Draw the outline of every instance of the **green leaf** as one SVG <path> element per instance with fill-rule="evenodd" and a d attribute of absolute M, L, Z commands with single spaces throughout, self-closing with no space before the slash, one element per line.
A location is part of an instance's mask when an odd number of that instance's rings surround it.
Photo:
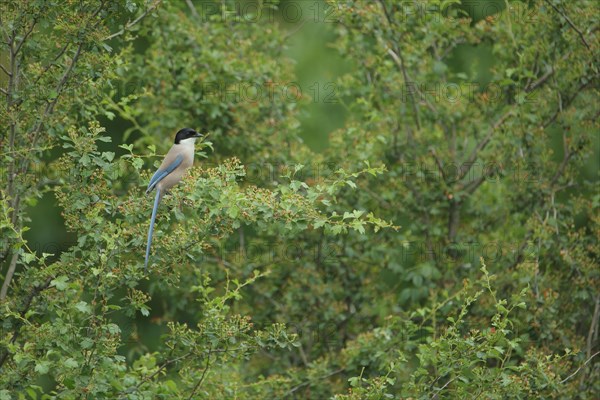
<path fill-rule="evenodd" d="M 108 162 L 112 162 L 115 156 L 115 153 L 113 152 L 103 152 L 102 155 L 102 157 L 106 159 Z"/>
<path fill-rule="evenodd" d="M 143 160 L 140 158 L 134 158 L 132 161 L 132 163 L 134 167 L 136 170 L 140 170 L 143 166 Z"/>
<path fill-rule="evenodd" d="M 75 308 L 81 312 L 87 314 L 91 314 L 91 306 L 87 303 L 85 301 L 81 301 L 76 304 Z"/>
<path fill-rule="evenodd" d="M 51 281 L 50 286 L 55 288 L 60 291 L 64 291 L 68 286 L 68 277 L 64 276 L 59 276 Z"/>
<path fill-rule="evenodd" d="M 63 366 L 70 369 L 78 368 L 79 367 L 79 363 L 73 358 L 68 358 L 62 362 Z"/>
<path fill-rule="evenodd" d="M 51 363 L 48 361 L 39 361 L 35 366 L 34 370 L 40 374 L 43 374 L 41 375 L 48 373 Z"/>

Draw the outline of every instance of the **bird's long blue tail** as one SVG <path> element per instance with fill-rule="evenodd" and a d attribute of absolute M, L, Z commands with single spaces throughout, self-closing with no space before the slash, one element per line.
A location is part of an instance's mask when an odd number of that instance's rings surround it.
<path fill-rule="evenodd" d="M 154 227 L 158 206 L 160 202 L 161 197 L 160 193 L 160 189 L 156 188 L 156 195 L 153 208 L 148 235 L 146 252 L 145 257 L 145 263 L 144 267 L 146 273 L 148 268 L 148 262 L 153 234 Z"/>

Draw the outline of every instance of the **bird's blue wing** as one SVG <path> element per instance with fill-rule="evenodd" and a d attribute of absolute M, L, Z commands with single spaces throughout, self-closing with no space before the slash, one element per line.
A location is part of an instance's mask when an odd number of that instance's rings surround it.
<path fill-rule="evenodd" d="M 168 175 L 181 164 L 183 160 L 183 157 L 180 153 L 171 163 L 164 168 L 157 170 L 150 180 L 146 193 L 150 192 L 158 183 Z"/>

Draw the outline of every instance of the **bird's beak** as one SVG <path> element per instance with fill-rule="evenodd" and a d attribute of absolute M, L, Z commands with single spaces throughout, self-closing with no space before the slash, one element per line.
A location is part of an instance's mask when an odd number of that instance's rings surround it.
<path fill-rule="evenodd" d="M 203 134 L 202 134 L 198 132 L 196 132 L 193 137 L 195 137 L 199 138 L 203 137 Z"/>

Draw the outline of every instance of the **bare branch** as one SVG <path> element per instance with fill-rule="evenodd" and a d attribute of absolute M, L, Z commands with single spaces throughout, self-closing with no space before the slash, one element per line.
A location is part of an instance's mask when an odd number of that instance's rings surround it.
<path fill-rule="evenodd" d="M 308 19 L 303 19 L 295 28 L 288 32 L 283 36 L 283 40 L 284 42 L 301 30 L 305 25 L 307 23 Z"/>
<path fill-rule="evenodd" d="M 7 70 L 2 64 L 0 64 L 0 68 L 7 76 L 11 77 L 12 75 L 12 73 Z"/>
<path fill-rule="evenodd" d="M 193 4 L 192 0 L 185 0 L 187 5 L 190 10 L 192 14 L 193 18 L 199 19 L 200 17 L 194 5 Z"/>
<path fill-rule="evenodd" d="M 191 400 L 202 383 L 210 366 L 210 359 L 212 351 L 212 349 L 209 349 L 207 357 L 206 365 L 200 378 L 196 385 L 194 387 L 188 399 Z"/>
<path fill-rule="evenodd" d="M 528 83 L 525 88 L 525 92 L 529 93 L 545 83 L 550 77 L 554 76 L 555 70 L 554 66 L 551 66 L 550 70 L 546 71 L 543 75 L 534 82 L 531 84 Z M 572 51 L 569 51 L 563 55 L 560 59 L 559 61 L 561 62 L 567 59 L 572 53 Z"/>
<path fill-rule="evenodd" d="M 309 380 L 295 386 L 287 392 L 285 393 L 284 397 L 286 397 L 292 394 L 303 387 L 307 386 L 313 381 Z M 326 379 L 330 377 L 345 371 L 345 368 L 342 368 L 335 370 L 321 377 L 316 378 L 315 380 L 321 380 Z"/>
<path fill-rule="evenodd" d="M 472 194 L 482 183 L 484 183 L 487 178 L 490 174 L 491 173 L 486 173 L 481 176 L 477 179 L 471 182 L 462 189 L 462 190 L 468 194 Z"/>
<path fill-rule="evenodd" d="M 24 317 L 30 308 L 34 298 L 38 295 L 43 291 L 49 287 L 51 282 L 54 278 L 53 276 L 49 276 L 41 286 L 37 286 L 32 289 L 28 296 L 26 300 L 23 308 L 20 312 L 21 320 L 17 321 L 10 343 L 15 343 L 17 338 L 19 334 L 19 330 L 23 323 Z M 5 352 L 0 358 L 0 368 L 4 364 L 10 353 L 6 349 Z"/>
<path fill-rule="evenodd" d="M 568 380 L 574 376 L 597 355 L 600 354 L 600 351 L 598 351 L 590 357 L 574 372 L 566 378 L 559 382 L 561 383 L 561 384 L 566 382 Z"/>
<path fill-rule="evenodd" d="M 408 85 L 410 81 L 406 70 L 404 60 L 402 54 L 396 46 L 396 51 L 388 47 L 388 52 L 392 57 L 396 65 L 401 72 L 402 73 L 405 85 Z M 420 118 L 416 101 L 413 94 L 412 90 L 409 90 L 409 95 L 411 99 L 411 103 L 413 110 L 413 117 L 415 122 L 416 127 L 419 131 L 421 126 L 420 122 Z M 390 14 L 389 14 L 384 0 L 379 0 L 379 4 L 380 4 L 383 10 L 389 29 L 392 30 L 393 24 Z"/>
<path fill-rule="evenodd" d="M 528 93 L 534 90 L 538 87 L 542 85 L 544 83 L 553 75 L 555 71 L 553 67 L 549 70 L 537 80 L 530 85 L 526 86 L 524 91 Z"/>
<path fill-rule="evenodd" d="M 592 342 L 595 332 L 597 335 L 598 329 L 598 325 L 600 313 L 600 294 L 596 298 L 594 311 L 591 322 L 590 327 L 587 338 L 586 345 L 587 349 L 586 353 L 589 359 L 591 354 L 592 346 Z"/>
<path fill-rule="evenodd" d="M 594 82 L 594 79 L 598 77 L 598 73 L 592 77 L 589 78 L 588 82 L 582 84 L 576 89 L 575 93 L 560 105 L 552 116 L 543 124 L 543 128 L 546 128 L 554 122 L 558 116 L 562 111 L 564 109 L 568 108 L 580 93 Z"/>
<path fill-rule="evenodd" d="M 396 65 L 401 69 L 405 79 L 405 83 L 408 84 L 408 82 L 413 83 L 414 81 L 410 77 L 408 73 L 404 67 L 404 62 L 400 55 L 395 53 L 391 48 L 388 48 L 388 52 L 392 57 Z M 415 83 L 414 88 L 419 94 L 429 109 L 435 114 L 437 114 L 437 110 L 433 104 L 431 104 L 427 98 Z M 412 93 L 410 90 L 409 92 L 412 98 Z M 415 102 L 414 98 L 412 102 Z"/>
<path fill-rule="evenodd" d="M 66 43 L 59 52 L 49 64 L 45 66 L 41 73 L 37 76 L 34 82 L 35 85 L 41 78 L 60 58 L 66 51 L 71 44 L 70 42 Z"/>
<path fill-rule="evenodd" d="M 5 89 L 1 88 L 0 89 L 0 93 L 5 94 L 3 95 L 8 95 L 8 93 Z"/>
<path fill-rule="evenodd" d="M 460 210 L 462 202 L 458 201 L 454 198 L 450 200 L 450 204 L 448 216 L 448 239 L 449 243 L 453 243 L 456 237 L 460 223 Z"/>
<path fill-rule="evenodd" d="M 440 159 L 439 158 L 434 148 L 431 148 L 430 151 L 434 159 L 442 177 L 443 181 L 446 182 L 446 178 L 444 169 Z"/>
<path fill-rule="evenodd" d="M 591 52 L 592 51 L 590 46 L 587 42 L 583 33 L 579 30 L 568 16 L 568 15 L 557 8 L 550 0 L 546 0 L 546 3 L 552 7 L 558 14 L 562 16 L 571 27 L 571 28 L 575 30 L 581 39 L 586 48 Z"/>
<path fill-rule="evenodd" d="M 112 39 L 123 34 L 137 24 L 142 20 L 150 13 L 159 6 L 162 0 L 155 0 L 153 4 L 152 4 L 137 18 L 131 22 L 130 22 L 122 29 L 102 39 L 104 41 Z"/>
<path fill-rule="evenodd" d="M 459 377 L 454 377 L 446 382 L 441 388 L 437 389 L 435 389 L 438 393 L 442 391 L 444 389 L 451 383 Z"/>
<path fill-rule="evenodd" d="M 42 126 L 46 117 L 53 112 L 54 108 L 57 103 L 61 93 L 68 80 L 69 77 L 79 58 L 83 46 L 83 42 L 80 42 L 71 62 L 69 66 L 65 71 L 59 82 L 55 88 L 56 96 L 51 102 L 49 102 L 44 111 L 43 114 L 34 128 L 31 132 L 33 135 L 32 148 L 35 148 Z"/>
<path fill-rule="evenodd" d="M 562 161 L 554 175 L 551 179 L 550 184 L 552 188 L 556 182 L 557 182 L 559 178 L 564 172 L 569 161 L 574 154 L 569 151 L 568 140 L 565 132 L 563 132 L 563 149 L 564 153 Z"/>
<path fill-rule="evenodd" d="M 29 29 L 25 34 L 20 42 L 17 46 L 14 52 L 15 57 L 19 52 L 27 39 L 32 32 L 37 23 L 37 18 L 34 18 L 31 25 Z"/>
<path fill-rule="evenodd" d="M 513 110 L 512 108 L 504 114 L 490 127 L 488 132 L 486 136 L 481 140 L 473 150 L 470 155 L 467 159 L 464 164 L 468 168 L 463 169 L 460 174 L 458 180 L 463 179 L 468 173 L 472 167 L 474 162 L 478 158 L 479 152 L 483 150 L 487 145 L 496 131 L 509 117 L 513 115 Z"/>
<path fill-rule="evenodd" d="M 409 78 L 405 67 L 404 60 L 400 52 L 396 53 L 390 48 L 388 48 L 388 52 L 392 57 L 395 63 L 403 75 L 405 85 L 408 85 L 412 83 Z M 419 114 L 416 100 L 413 93 L 412 88 L 408 88 L 408 93 L 411 99 L 411 103 L 413 110 L 413 115 L 417 129 L 420 129 L 420 118 Z"/>
<path fill-rule="evenodd" d="M 18 251 L 14 251 L 9 266 L 8 270 L 5 276 L 4 282 L 0 291 L 0 301 L 2 301 L 6 298 L 9 287 L 13 277 L 18 259 Z"/>
<path fill-rule="evenodd" d="M 2 12 L 0 12 L 0 27 L 6 39 L 6 44 L 9 45 L 10 45 L 10 37 L 7 30 L 6 31 L 5 26 L 2 19 Z"/>
<path fill-rule="evenodd" d="M 131 392 L 136 391 L 145 383 L 151 380 L 165 369 L 170 365 L 174 363 L 176 363 L 192 355 L 193 355 L 192 351 L 187 353 L 179 357 L 169 360 L 165 361 L 155 372 L 142 379 L 131 391 Z"/>

